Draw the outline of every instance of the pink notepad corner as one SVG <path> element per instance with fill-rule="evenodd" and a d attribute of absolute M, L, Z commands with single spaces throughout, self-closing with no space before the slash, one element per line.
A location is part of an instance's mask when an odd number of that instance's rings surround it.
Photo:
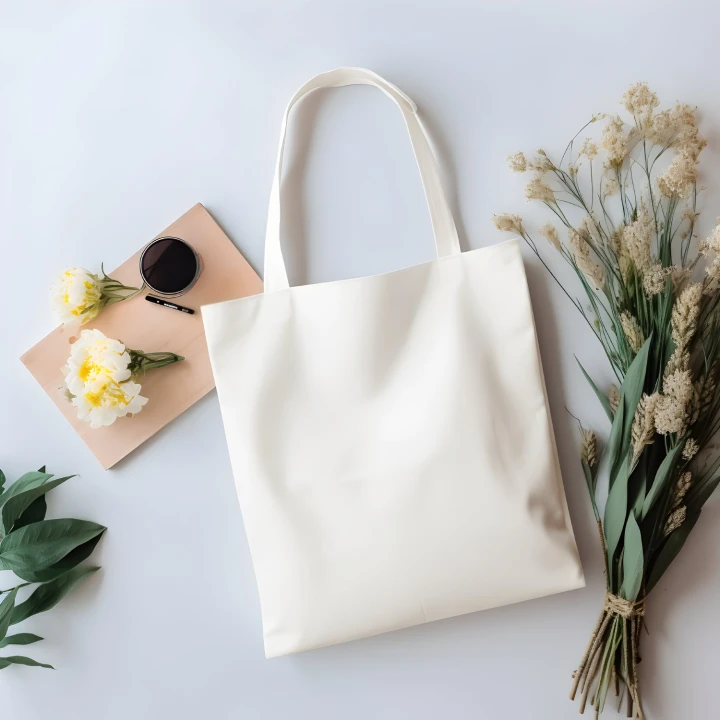
<path fill-rule="evenodd" d="M 70 344 L 78 334 L 58 327 L 22 355 L 20 359 L 106 470 L 111 467 L 214 388 L 214 384 L 200 310 L 201 306 L 256 294 L 262 291 L 262 282 L 257 274 L 201 204 L 197 204 L 155 237 L 168 235 L 182 238 L 192 245 L 201 257 L 202 272 L 195 285 L 180 301 L 182 305 L 194 309 L 196 314 L 190 315 L 144 301 L 145 291 L 133 299 L 108 307 L 93 321 L 82 328 L 97 328 L 110 337 L 120 339 L 128 347 L 148 352 L 173 351 L 185 357 L 184 361 L 147 374 L 142 381 L 142 394 L 150 400 L 136 417 L 119 418 L 110 426 L 96 429 L 77 419 L 76 410 L 64 397 L 62 369 L 70 353 Z M 139 286 L 141 282 L 138 267 L 140 250 L 109 274 L 126 284 Z"/>

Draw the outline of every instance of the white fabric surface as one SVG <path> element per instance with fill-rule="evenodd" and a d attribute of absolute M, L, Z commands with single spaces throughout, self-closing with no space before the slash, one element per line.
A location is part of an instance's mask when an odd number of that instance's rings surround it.
<path fill-rule="evenodd" d="M 295 94 L 283 119 L 280 148 L 270 202 L 265 261 L 265 293 L 203 308 L 203 318 L 238 492 L 260 594 L 266 657 L 274 657 L 585 586 L 561 482 L 524 270 L 517 240 L 462 254 L 430 147 L 411 101 L 390 84 L 364 69 L 343 68 L 314 77 Z M 433 220 L 438 260 L 397 271 L 364 278 L 289 288 L 280 248 L 280 179 L 288 113 L 297 100 L 316 89 L 358 83 L 376 85 L 397 102 L 406 120 Z"/>
<path fill-rule="evenodd" d="M 711 139 L 701 166 L 699 235 L 708 236 L 720 211 L 720 94 L 716 92 L 718 4 L 703 0 L 626 0 L 469 2 L 465 0 L 272 0 L 126 0 L 116 3 L 0 0 L 0 71 L 4 102 L 0 120 L 0 242 L 6 271 L 0 284 L 3 337 L 0 365 L 4 386 L 0 415 L 0 465 L 11 478 L 44 463 L 60 474 L 80 473 L 51 496 L 50 514 L 97 520 L 110 528 L 95 553 L 102 570 L 51 611 L 29 620 L 25 629 L 46 639 L 23 650 L 58 669 L 9 668 L 0 672 L 5 714 L 24 720 L 193 720 L 208 717 L 218 720 L 580 720 L 577 705 L 568 701 L 570 678 L 598 615 L 605 586 L 597 533 L 578 461 L 579 433 L 570 411 L 607 439 L 607 419 L 577 367 L 576 355 L 603 388 L 614 378 L 589 328 L 527 247 L 523 252 L 570 513 L 585 572 L 587 588 L 272 660 L 264 659 L 258 594 L 233 480 L 217 397 L 212 393 L 110 472 L 104 472 L 17 359 L 52 327 L 46 288 L 65 263 L 114 267 L 196 202 L 202 201 L 259 273 L 262 269 L 267 208 L 281 116 L 290 96 L 309 76 L 341 64 L 364 65 L 393 80 L 419 104 L 437 146 L 463 250 L 493 245 L 506 239 L 489 222 L 493 212 L 520 212 L 531 232 L 551 217 L 545 208 L 522 198 L 527 177 L 508 172 L 506 154 L 541 147 L 557 154 L 594 111 L 619 112 L 618 98 L 633 81 L 647 80 L 667 105 L 679 100 L 699 107 L 701 129 Z M 381 92 L 365 86 L 317 92 L 294 110 L 285 160 L 284 235 L 288 274 L 294 285 L 377 274 L 428 261 L 435 255 L 422 189 L 399 111 Z M 682 553 L 649 602 L 640 671 L 650 720 L 707 720 L 718 713 L 714 690 L 720 628 L 720 496 L 711 499 Z M 570 288 L 580 292 L 572 272 L 543 244 L 544 259 Z"/>

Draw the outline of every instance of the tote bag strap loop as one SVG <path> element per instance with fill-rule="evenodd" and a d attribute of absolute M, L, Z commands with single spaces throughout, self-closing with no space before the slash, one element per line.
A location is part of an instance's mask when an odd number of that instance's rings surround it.
<path fill-rule="evenodd" d="M 395 102 L 402 112 L 409 134 L 429 208 L 438 257 L 461 254 L 456 227 L 442 187 L 437 163 L 426 131 L 417 114 L 417 108 L 413 101 L 396 87 L 371 71 L 359 68 L 340 68 L 316 76 L 303 85 L 290 100 L 282 121 L 280 143 L 270 199 L 266 235 L 264 269 L 264 284 L 265 292 L 288 288 L 289 284 L 280 244 L 280 180 L 288 117 L 293 106 L 306 95 L 317 89 L 359 84 L 371 85 L 380 89 Z"/>

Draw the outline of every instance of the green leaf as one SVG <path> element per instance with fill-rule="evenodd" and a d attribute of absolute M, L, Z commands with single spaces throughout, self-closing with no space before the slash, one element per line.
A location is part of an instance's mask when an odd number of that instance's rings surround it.
<path fill-rule="evenodd" d="M 2 491 L 6 481 L 6 477 L 3 471 L 1 469 L 0 472 L 0 491 Z"/>
<path fill-rule="evenodd" d="M 630 512 L 627 521 L 624 534 L 623 583 L 626 600 L 635 601 L 642 586 L 644 558 L 641 533 L 634 513 Z"/>
<path fill-rule="evenodd" d="M 649 350 L 652 334 L 645 342 L 628 369 L 622 384 L 621 400 L 624 410 L 624 419 L 623 436 L 625 440 L 623 448 L 628 449 L 631 433 L 631 428 L 638 403 L 642 396 L 645 383 Z"/>
<path fill-rule="evenodd" d="M 90 556 L 103 535 L 99 535 L 74 549 L 58 562 L 44 569 L 38 570 L 27 568 L 24 571 L 24 579 L 32 583 L 37 582 L 44 583 L 56 579 L 75 567 Z"/>
<path fill-rule="evenodd" d="M 611 489 L 615 481 L 620 464 L 623 441 L 624 411 L 624 406 L 622 402 L 619 406 L 614 418 L 608 442 L 607 451 L 610 471 L 609 480 L 609 487 Z"/>
<path fill-rule="evenodd" d="M 15 599 L 19 588 L 15 588 L 9 592 L 0 604 L 0 639 L 4 638 L 11 623 L 11 619 L 13 612 Z"/>
<path fill-rule="evenodd" d="M 86 567 L 82 568 L 76 568 L 66 573 L 59 578 L 39 586 L 30 596 L 27 600 L 15 607 L 10 624 L 14 625 L 36 614 L 49 610 L 64 598 L 80 582 L 100 568 L 97 567 Z"/>
<path fill-rule="evenodd" d="M 604 520 L 604 528 L 606 539 L 609 576 L 612 580 L 612 568 L 613 558 L 624 529 L 627 512 L 627 495 L 630 458 L 628 454 L 621 465 L 615 482 L 609 493 L 605 509 Z"/>
<path fill-rule="evenodd" d="M 45 517 L 47 510 L 46 496 L 42 495 L 36 499 L 14 523 L 13 530 L 17 530 L 25 526 L 33 523 L 42 521 Z"/>
<path fill-rule="evenodd" d="M 2 532 L 6 535 L 11 531 L 16 521 L 23 513 L 35 500 L 74 476 L 68 476 L 47 482 L 37 487 L 22 492 L 9 499 L 2 507 Z"/>
<path fill-rule="evenodd" d="M 43 484 L 53 476 L 44 472 L 31 472 L 23 475 L 3 492 L 0 496 L 0 507 L 11 498 L 22 492 L 35 488 Z"/>
<path fill-rule="evenodd" d="M 653 564 L 646 582 L 646 592 L 649 593 L 659 580 L 680 551 L 699 517 L 699 512 L 692 515 L 688 515 L 680 527 L 670 534 L 658 554 Z"/>
<path fill-rule="evenodd" d="M 578 359 L 576 357 L 576 360 L 584 376 L 596 395 L 612 424 L 614 417 L 614 413 L 606 395 L 599 390 Z"/>
<path fill-rule="evenodd" d="M 4 669 L 13 664 L 46 668 L 50 669 L 54 669 L 52 665 L 40 663 L 27 657 L 21 656 L 10 656 L 8 657 L 0 658 L 0 670 Z"/>
<path fill-rule="evenodd" d="M 0 640 L 0 648 L 10 645 L 28 645 L 43 640 L 43 638 L 31 633 L 20 633 L 7 636 L 4 639 Z"/>
<path fill-rule="evenodd" d="M 23 579 L 27 579 L 24 573 L 44 569 L 58 562 L 72 550 L 104 532 L 106 528 L 93 522 L 73 519 L 55 519 L 31 524 L 9 534 L 0 543 L 0 568 L 9 569 Z"/>
<path fill-rule="evenodd" d="M 586 461 L 581 460 L 581 464 L 586 481 L 591 502 L 596 519 L 599 519 L 599 514 L 595 498 L 595 480 L 592 473 L 592 470 Z"/>
<path fill-rule="evenodd" d="M 641 520 L 645 519 L 649 512 L 660 497 L 663 490 L 674 473 L 676 463 L 681 452 L 684 446 L 684 442 L 680 442 L 665 457 L 658 469 L 652 484 L 649 489 L 646 496 L 642 507 Z"/>

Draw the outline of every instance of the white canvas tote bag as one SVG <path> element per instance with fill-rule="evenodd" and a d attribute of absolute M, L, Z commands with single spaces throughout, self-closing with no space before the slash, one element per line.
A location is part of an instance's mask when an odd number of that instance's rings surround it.
<path fill-rule="evenodd" d="M 518 240 L 461 254 L 455 225 L 441 186 L 437 164 L 413 102 L 394 86 L 367 70 L 343 68 L 314 77 L 293 96 L 284 117 L 267 224 L 264 294 L 204 307 L 202 312 L 231 460 L 260 595 L 266 657 L 274 657 L 580 587 L 584 582 L 566 505 L 542 373 L 531 307 Z M 280 179 L 286 126 L 291 106 L 314 89 L 352 84 L 376 85 L 397 104 L 405 119 L 427 198 L 437 249 L 436 260 L 378 276 L 289 288 L 280 242 Z"/>

